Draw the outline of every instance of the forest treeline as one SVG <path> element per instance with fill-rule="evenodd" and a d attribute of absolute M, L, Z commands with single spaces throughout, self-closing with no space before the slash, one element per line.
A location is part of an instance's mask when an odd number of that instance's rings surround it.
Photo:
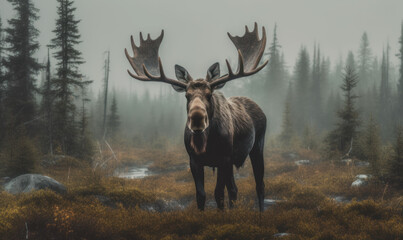
<path fill-rule="evenodd" d="M 105 63 L 104 87 L 98 92 L 91 88 L 92 81 L 79 69 L 85 60 L 78 48 L 81 42 L 80 21 L 75 15 L 76 9 L 73 0 L 58 0 L 57 14 L 52 39 L 49 43 L 38 43 L 39 32 L 35 25 L 40 13 L 32 0 L 7 0 L 13 5 L 14 15 L 4 27 L 0 20 L 0 146 L 2 175 L 11 176 L 32 171 L 40 156 L 58 154 L 69 155 L 90 163 L 95 152 L 97 140 L 104 139 L 116 145 L 123 144 L 131 146 L 163 148 L 168 142 L 181 144 L 186 118 L 184 96 L 176 93 L 168 86 L 160 86 L 159 93 L 134 91 L 130 93 L 109 88 L 109 53 Z M 299 147 L 322 151 L 327 159 L 358 158 L 370 162 L 373 174 L 384 180 L 402 183 L 403 169 L 403 131 L 400 125 L 403 118 L 403 27 L 402 23 L 400 38 L 391 40 L 399 42 L 399 49 L 393 52 L 386 41 L 382 53 L 378 55 L 372 52 L 369 35 L 363 31 L 361 39 L 357 39 L 357 49 L 348 52 L 347 57 L 332 62 L 318 42 L 313 44 L 313 50 L 306 46 L 301 47 L 295 63 L 285 63 L 284 52 L 275 24 L 264 58 L 269 59 L 269 64 L 259 75 L 230 84 L 223 90 L 226 96 L 240 95 L 252 97 L 262 107 L 268 118 L 268 144 L 288 149 Z M 49 50 L 46 63 L 40 63 L 34 56 L 41 46 L 47 46 Z M 397 55 L 398 65 L 392 63 Z"/>

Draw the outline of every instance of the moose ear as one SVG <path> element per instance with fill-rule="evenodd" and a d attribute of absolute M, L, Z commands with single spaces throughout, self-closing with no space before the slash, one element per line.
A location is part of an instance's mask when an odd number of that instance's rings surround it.
<path fill-rule="evenodd" d="M 220 66 L 218 62 L 215 63 L 208 69 L 206 79 L 208 82 L 212 82 L 211 81 L 216 79 L 220 77 Z"/>
<path fill-rule="evenodd" d="M 176 77 L 178 80 L 187 84 L 188 82 L 192 80 L 192 78 L 186 69 L 179 65 L 175 65 L 175 71 Z M 175 91 L 179 92 L 183 92 L 187 89 L 185 89 L 181 87 L 172 85 Z"/>

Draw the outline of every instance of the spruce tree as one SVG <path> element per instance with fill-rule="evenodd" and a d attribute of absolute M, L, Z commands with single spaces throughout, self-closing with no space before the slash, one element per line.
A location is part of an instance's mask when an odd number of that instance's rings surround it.
<path fill-rule="evenodd" d="M 401 188 L 403 188 L 403 127 L 400 126 L 396 128 L 396 138 L 394 146 L 394 152 L 393 157 L 390 163 L 389 164 L 388 179 L 395 185 Z"/>
<path fill-rule="evenodd" d="M 44 83 L 41 89 L 42 98 L 40 110 L 41 114 L 43 114 L 42 128 L 43 130 L 43 143 L 45 151 L 53 155 L 54 151 L 53 146 L 53 116 L 54 106 L 53 102 L 55 94 L 55 91 L 53 90 L 51 74 L 51 67 L 49 49 L 48 50 L 48 57 L 46 66 L 45 79 Z"/>
<path fill-rule="evenodd" d="M 384 138 L 391 133 L 393 129 L 389 128 L 392 124 L 391 119 L 391 90 L 389 84 L 389 44 L 386 50 L 386 55 L 384 51 L 383 54 L 381 68 L 381 82 L 379 92 L 379 105 L 378 107 L 379 119 L 382 131 L 382 135 Z"/>
<path fill-rule="evenodd" d="M 3 31 L 1 17 L 0 18 L 0 144 L 3 137 L 4 130 L 4 116 L 5 118 L 4 109 L 4 105 L 5 87 L 4 66 L 3 56 L 4 44 Z"/>
<path fill-rule="evenodd" d="M 311 96 L 310 103 L 310 113 L 311 117 L 314 122 L 315 125 L 321 127 L 322 123 L 321 119 L 322 113 L 322 88 L 323 88 L 322 84 L 322 80 L 321 71 L 322 65 L 320 53 L 320 49 L 319 45 L 314 44 L 314 54 L 313 58 L 312 73 L 311 75 L 312 79 L 310 92 L 311 90 L 310 98 Z"/>
<path fill-rule="evenodd" d="M 361 38 L 361 42 L 360 47 L 358 53 L 358 72 L 360 79 L 361 79 L 359 85 L 361 86 L 358 86 L 359 90 L 366 90 L 369 86 L 370 88 L 370 81 L 369 83 L 370 78 L 369 74 L 371 69 L 371 64 L 372 56 L 371 49 L 370 49 L 368 36 L 366 32 L 364 32 Z"/>
<path fill-rule="evenodd" d="M 89 130 L 88 126 L 89 124 L 86 103 L 87 103 L 91 100 L 87 97 L 87 92 L 85 87 L 81 88 L 81 107 L 80 120 L 78 124 L 79 133 L 77 141 L 78 142 L 78 146 L 76 152 L 76 156 L 87 161 L 90 161 L 92 156 L 94 152 L 94 147 L 91 139 Z"/>
<path fill-rule="evenodd" d="M 108 117 L 108 120 L 107 129 L 109 137 L 116 141 L 116 137 L 119 130 L 120 124 L 120 118 L 118 114 L 118 109 L 116 97 L 116 96 L 115 92 L 112 97 L 112 102 L 110 108 L 110 113 Z"/>
<path fill-rule="evenodd" d="M 290 101 L 286 101 L 285 106 L 285 108 L 283 114 L 282 131 L 279 137 L 281 142 L 284 146 L 288 146 L 292 143 L 291 142 L 293 135 L 293 129 L 291 117 L 290 105 Z"/>
<path fill-rule="evenodd" d="M 267 85 L 265 90 L 276 92 L 281 88 L 283 83 L 281 82 L 283 81 L 282 76 L 283 69 L 280 52 L 281 45 L 279 44 L 277 36 L 277 23 L 274 28 L 273 34 L 273 38 L 270 48 L 269 46 L 269 51 L 268 55 L 270 60 L 267 67 L 268 67 L 268 81 L 266 81 Z"/>
<path fill-rule="evenodd" d="M 8 21 L 8 28 L 5 29 L 6 35 L 5 41 L 7 45 L 6 49 L 8 54 L 4 60 L 4 64 L 6 68 L 7 90 L 6 104 L 10 112 L 14 118 L 15 125 L 31 122 L 35 116 L 35 101 L 34 96 L 36 88 L 35 83 L 35 76 L 41 67 L 37 60 L 33 56 L 39 48 L 39 44 L 36 40 L 40 32 L 35 28 L 34 23 L 38 18 L 38 10 L 34 5 L 32 0 L 8 0 L 12 5 L 16 13 L 15 17 Z M 32 134 L 32 131 L 27 132 Z"/>
<path fill-rule="evenodd" d="M 1 108 L 2 103 L 4 94 L 4 83 L 5 79 L 4 77 L 4 73 L 3 64 L 4 66 L 3 59 L 3 55 L 4 45 L 3 34 L 2 21 L 0 16 L 0 118 L 2 113 Z"/>
<path fill-rule="evenodd" d="M 368 123 L 367 124 L 366 130 L 364 136 L 364 144 L 363 148 L 364 152 L 364 155 L 366 159 L 370 164 L 370 169 L 371 173 L 375 176 L 380 177 L 381 173 L 380 159 L 381 157 L 381 142 L 379 132 L 379 127 L 371 114 L 371 116 Z"/>
<path fill-rule="evenodd" d="M 63 153 L 68 154 L 76 154 L 75 150 L 78 136 L 78 131 L 75 118 L 76 112 L 76 107 L 73 101 L 76 95 L 75 90 L 83 88 L 92 81 L 82 81 L 83 76 L 79 71 L 79 66 L 84 63 L 81 52 L 77 49 L 77 45 L 81 42 L 78 27 L 80 20 L 76 20 L 75 15 L 76 8 L 72 5 L 75 3 L 71 0 L 57 0 L 59 4 L 57 11 L 58 15 L 56 22 L 56 27 L 54 31 L 55 36 L 51 42 L 51 47 L 57 51 L 53 54 L 57 61 L 57 75 L 52 81 L 55 92 L 56 90 L 55 101 L 55 140 L 59 145 Z"/>
<path fill-rule="evenodd" d="M 359 125 L 359 114 L 355 106 L 355 100 L 358 96 L 354 94 L 353 90 L 357 86 L 358 82 L 358 78 L 356 73 L 354 69 L 348 66 L 347 65 L 341 88 L 344 93 L 344 106 L 339 110 L 337 114 L 339 119 L 336 129 L 331 132 L 327 138 L 329 144 L 331 149 L 341 152 L 342 154 L 346 153 L 348 149 L 357 136 L 358 129 Z"/>
<path fill-rule="evenodd" d="M 403 23 L 402 21 L 401 28 L 401 35 L 399 40 L 399 44 L 400 44 L 398 56 L 400 60 L 399 74 L 398 87 L 398 99 L 397 112 L 400 113 L 399 119 L 401 123 L 403 120 L 403 76 Z"/>
<path fill-rule="evenodd" d="M 305 47 L 302 47 L 299 53 L 298 59 L 296 63 L 295 70 L 295 83 L 296 103 L 295 107 L 292 108 L 295 109 L 295 115 L 298 120 L 296 123 L 296 129 L 303 130 L 308 121 L 309 115 L 309 95 L 308 93 L 310 89 L 309 87 L 310 79 L 310 63 L 309 56 L 308 52 Z"/>

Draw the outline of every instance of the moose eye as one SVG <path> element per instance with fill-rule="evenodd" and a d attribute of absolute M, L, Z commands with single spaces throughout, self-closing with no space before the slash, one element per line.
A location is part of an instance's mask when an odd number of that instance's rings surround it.
<path fill-rule="evenodd" d="M 186 92 L 185 96 L 189 101 L 190 96 L 191 95 L 187 93 Z"/>

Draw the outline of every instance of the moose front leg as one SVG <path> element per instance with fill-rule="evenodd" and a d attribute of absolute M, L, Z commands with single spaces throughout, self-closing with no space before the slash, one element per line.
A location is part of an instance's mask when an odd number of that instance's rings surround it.
<path fill-rule="evenodd" d="M 217 174 L 217 181 L 215 190 L 214 194 L 218 209 L 223 210 L 224 208 L 224 198 L 225 180 L 225 172 L 223 168 L 224 167 L 218 167 Z"/>
<path fill-rule="evenodd" d="M 197 164 L 192 160 L 191 159 L 190 165 L 192 174 L 194 179 L 196 190 L 196 195 L 197 205 L 199 210 L 204 210 L 206 198 L 206 194 L 204 188 L 204 167 L 198 164 Z"/>
<path fill-rule="evenodd" d="M 237 195 L 238 191 L 237 187 L 235 183 L 232 163 L 231 165 L 227 167 L 226 181 L 225 183 L 227 188 L 229 201 L 229 208 L 233 208 L 234 204 L 235 203 L 237 199 Z"/>

